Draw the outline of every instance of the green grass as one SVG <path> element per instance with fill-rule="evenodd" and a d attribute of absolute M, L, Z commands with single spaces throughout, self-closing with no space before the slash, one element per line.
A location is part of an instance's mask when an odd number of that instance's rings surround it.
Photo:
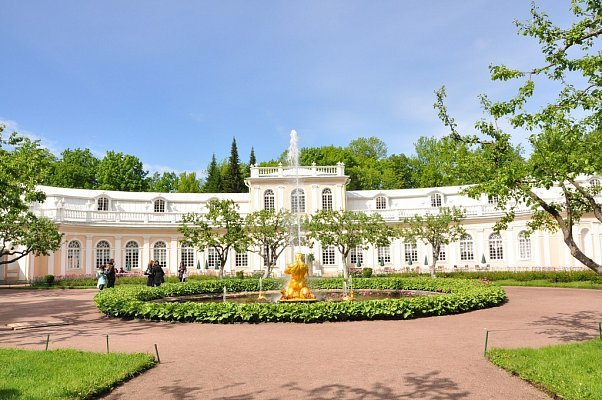
<path fill-rule="evenodd" d="M 503 280 L 493 281 L 492 280 L 492 284 L 503 286 L 516 286 L 539 287 L 573 288 L 584 289 L 595 289 L 602 290 L 602 284 L 596 283 L 589 281 L 560 282 L 553 282 L 546 280 L 539 279 L 535 280 L 527 281 L 521 281 L 510 279 Z"/>
<path fill-rule="evenodd" d="M 141 372 L 154 366 L 155 362 L 151 355 L 140 353 L 129 354 L 121 353 L 111 353 L 107 354 L 87 352 L 70 349 L 66 349 L 47 351 L 37 351 L 18 349 L 0 349 L 0 399 L 87 399 L 110 390 L 116 385 Z"/>
<path fill-rule="evenodd" d="M 602 340 L 596 339 L 587 342 L 545 347 L 538 349 L 491 349 L 487 355 L 492 362 L 553 395 L 564 400 L 593 400 L 602 398 Z"/>

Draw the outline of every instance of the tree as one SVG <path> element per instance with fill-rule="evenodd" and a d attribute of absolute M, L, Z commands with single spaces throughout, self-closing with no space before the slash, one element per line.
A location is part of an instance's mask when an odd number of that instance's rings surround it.
<path fill-rule="evenodd" d="M 196 176 L 195 172 L 188 173 L 183 171 L 177 178 L 175 182 L 175 190 L 179 193 L 202 193 L 202 185 L 200 180 Z"/>
<path fill-rule="evenodd" d="M 460 239 L 466 233 L 461 224 L 464 214 L 459 210 L 455 208 L 440 208 L 438 213 L 428 213 L 424 216 L 416 215 L 411 218 L 405 219 L 402 234 L 405 240 L 414 242 L 420 239 L 425 244 L 430 244 L 432 248 L 432 262 L 430 266 L 430 271 L 431 277 L 435 278 L 435 267 L 438 260 L 442 245 L 447 245 Z"/>
<path fill-rule="evenodd" d="M 240 164 L 236 142 L 235 138 L 233 138 L 229 160 L 227 168 L 226 173 L 223 180 L 223 189 L 225 193 L 242 193 L 246 191 L 246 189 L 243 176 L 241 172 Z"/>
<path fill-rule="evenodd" d="M 246 234 L 250 241 L 249 246 L 250 250 L 257 253 L 263 258 L 266 268 L 264 272 L 265 279 L 270 276 L 273 266 L 275 266 L 278 258 L 291 242 L 294 233 L 290 228 L 294 222 L 292 212 L 282 209 L 278 211 L 270 210 L 260 210 L 248 214 L 245 220 L 245 226 Z"/>
<path fill-rule="evenodd" d="M 238 252 L 247 250 L 248 238 L 245 233 L 243 220 L 238 211 L 238 205 L 231 200 L 224 200 L 212 199 L 207 202 L 207 207 L 208 211 L 206 214 L 192 213 L 186 214 L 182 217 L 182 221 L 177 230 L 184 235 L 182 243 L 202 251 L 207 248 L 213 248 L 219 257 L 219 273 L 221 279 L 224 275 L 224 269 L 230 250 L 233 249 Z"/>
<path fill-rule="evenodd" d="M 100 189 L 108 190 L 127 191 L 146 191 L 148 188 L 148 181 L 146 178 L 147 173 L 144 169 L 141 161 L 137 157 L 111 151 L 107 151 L 106 155 L 100 162 L 98 166 L 97 177 L 98 184 Z"/>
<path fill-rule="evenodd" d="M 341 255 L 344 265 L 344 277 L 348 278 L 348 271 L 347 258 L 351 249 L 359 247 L 365 248 L 370 244 L 377 246 L 381 246 L 390 245 L 391 239 L 397 235 L 393 228 L 386 224 L 379 214 L 369 215 L 365 213 L 346 210 L 339 211 L 329 210 L 320 210 L 309 218 L 305 225 L 308 240 L 316 239 L 323 247 L 335 246 Z"/>
<path fill-rule="evenodd" d="M 149 191 L 153 192 L 162 193 L 170 193 L 176 191 L 176 186 L 177 176 L 175 172 L 163 172 L 161 175 L 159 172 L 155 172 L 149 179 Z"/>
<path fill-rule="evenodd" d="M 213 154 L 211 163 L 209 165 L 207 172 L 207 178 L 203 187 L 203 192 L 208 193 L 221 193 L 223 189 L 222 182 L 221 173 L 216 160 L 215 154 Z"/>
<path fill-rule="evenodd" d="M 257 164 L 256 158 L 255 155 L 254 149 L 252 146 L 250 153 L 249 162 L 249 166 L 253 166 Z"/>
<path fill-rule="evenodd" d="M 574 258 L 598 274 L 602 274 L 602 262 L 593 260 L 580 249 L 573 236 L 573 228 L 584 214 L 592 215 L 602 223 L 602 206 L 599 199 L 600 186 L 586 184 L 580 177 L 600 173 L 602 166 L 600 155 L 602 150 L 602 55 L 599 51 L 602 32 L 602 5 L 600 0 L 573 0 L 570 7 L 574 21 L 566 30 L 556 25 L 533 4 L 531 11 L 532 19 L 526 23 L 517 22 L 519 33 L 538 40 L 545 64 L 525 72 L 502 65 L 489 67 L 493 81 L 520 80 L 520 86 L 516 95 L 508 100 L 495 102 L 483 95 L 480 102 L 492 121 L 480 120 L 475 125 L 478 133 L 474 135 L 461 135 L 454 120 L 450 117 L 443 100 L 446 94 L 444 87 L 436 93 L 440 119 L 452 130 L 450 136 L 458 141 L 480 145 L 488 150 L 487 164 L 479 165 L 493 172 L 491 179 L 469 189 L 469 194 L 477 196 L 483 193 L 498 195 L 500 207 L 508 211 L 496 225 L 496 230 L 504 229 L 513 218 L 517 205 L 524 204 L 531 207 L 533 215 L 528 225 L 530 232 L 537 230 L 561 230 L 564 242 Z M 531 154 L 528 160 L 517 160 L 511 156 L 517 149 L 511 142 L 511 135 L 501 130 L 499 120 L 507 120 L 511 127 L 526 129 L 531 133 L 529 139 Z M 560 201 L 546 200 L 537 188 L 555 189 L 561 197 Z M 556 99 L 549 95 L 537 96 L 540 85 L 559 89 Z M 537 101 L 544 97 L 543 103 Z"/>
<path fill-rule="evenodd" d="M 50 219 L 43 217 L 38 217 L 29 209 L 32 203 L 44 201 L 46 196 L 44 192 L 35 187 L 42 180 L 49 171 L 52 157 L 48 151 L 39 147 L 39 142 L 20 136 L 16 132 L 11 134 L 8 138 L 3 137 L 4 126 L 0 124 L 0 265 L 12 263 L 30 254 L 45 255 L 60 248 L 62 236 L 59 232 L 57 227 Z"/>
<path fill-rule="evenodd" d="M 89 149 L 80 149 L 78 148 L 73 150 L 69 149 L 64 150 L 61 154 L 61 159 L 55 162 L 53 166 L 53 172 L 45 182 L 51 185 L 59 187 L 72 188 L 95 189 L 97 186 L 96 176 L 99 163 L 99 159 L 94 156 Z"/>

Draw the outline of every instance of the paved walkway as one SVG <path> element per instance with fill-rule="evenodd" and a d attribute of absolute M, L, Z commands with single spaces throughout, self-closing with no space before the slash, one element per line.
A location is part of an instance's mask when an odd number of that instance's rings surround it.
<path fill-rule="evenodd" d="M 211 325 L 117 320 L 101 316 L 92 302 L 94 290 L 63 290 L 41 291 L 0 289 L 0 328 L 19 322 L 20 330 L 0 330 L 0 346 L 39 349 L 44 349 L 46 335 L 50 334 L 50 348 L 67 347 L 96 351 L 106 351 L 106 335 L 109 335 L 111 351 L 154 353 L 154 343 L 158 346 L 162 364 L 112 391 L 105 399 L 218 399 L 241 400 L 277 399 L 434 399 L 438 400 L 473 399 L 549 399 L 545 394 L 487 362 L 483 356 L 484 328 L 491 330 L 489 344 L 498 347 L 538 346 L 586 339 L 597 336 L 597 323 L 602 320 L 602 291 L 546 288 L 506 288 L 510 301 L 501 307 L 458 315 L 403 321 L 376 321 L 312 324 Z M 69 324 L 42 327 L 45 322 Z"/>

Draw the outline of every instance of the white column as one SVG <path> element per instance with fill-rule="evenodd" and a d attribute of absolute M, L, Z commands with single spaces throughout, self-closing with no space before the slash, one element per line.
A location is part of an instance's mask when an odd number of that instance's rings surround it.
<path fill-rule="evenodd" d="M 93 256 L 92 239 L 92 235 L 86 235 L 85 254 L 85 274 L 91 274 L 95 265 L 93 268 Z M 66 262 L 66 257 L 62 254 L 62 260 L 61 264 L 63 269 Z"/>
<path fill-rule="evenodd" d="M 314 213 L 321 209 L 321 198 L 319 195 L 319 186 L 315 184 L 311 185 L 311 191 L 312 207 L 310 210 L 308 207 L 307 212 L 310 214 Z"/>
<path fill-rule="evenodd" d="M 543 234 L 543 245 L 544 259 L 544 263 L 547 267 L 551 266 L 550 255 L 550 235 L 548 231 L 544 231 Z"/>
<path fill-rule="evenodd" d="M 115 242 L 114 240 L 115 246 L 115 250 L 114 257 L 115 265 L 117 268 L 124 267 L 122 264 L 122 236 L 120 235 L 115 235 Z"/>
<path fill-rule="evenodd" d="M 291 209 L 285 206 L 286 202 L 284 196 L 285 198 L 285 186 L 278 186 L 276 195 L 277 197 L 276 201 L 278 210 L 285 208 Z"/>
<path fill-rule="evenodd" d="M 512 267 L 516 267 L 516 259 L 517 261 L 516 252 L 515 241 L 514 239 L 515 235 L 514 226 L 507 231 L 507 259 L 508 265 Z"/>
<path fill-rule="evenodd" d="M 251 207 L 251 211 L 254 211 L 263 209 L 263 205 L 262 192 L 261 187 L 258 186 L 254 188 L 254 195 L 252 201 Z"/>
<path fill-rule="evenodd" d="M 60 275 L 65 277 L 66 273 L 67 253 L 67 245 L 65 242 L 61 247 L 61 266 Z M 86 273 L 88 269 L 88 265 L 86 268 Z"/>
<path fill-rule="evenodd" d="M 601 223 L 594 222 L 591 227 L 593 244 L 593 252 L 592 259 L 598 262 L 602 262 L 602 240 Z"/>
<path fill-rule="evenodd" d="M 534 262 L 535 266 L 542 266 L 542 233 L 539 231 L 535 231 L 530 237 L 531 242 L 532 246 L 532 262 Z"/>
<path fill-rule="evenodd" d="M 54 274 L 55 254 L 56 253 L 52 252 L 51 251 L 48 257 L 47 274 L 55 275 Z"/>
<path fill-rule="evenodd" d="M 460 263 L 458 252 L 459 248 L 459 241 L 456 241 L 446 245 L 446 255 L 448 267 L 452 272 L 454 269 L 454 265 L 459 267 Z"/>
<path fill-rule="evenodd" d="M 171 274 L 172 273 L 176 274 L 179 267 L 179 265 L 180 259 L 179 261 L 178 243 L 177 236 L 172 236 L 171 239 L 170 250 L 169 248 L 170 254 L 169 259 L 168 270 Z"/>
<path fill-rule="evenodd" d="M 484 254 L 486 260 L 490 261 L 489 254 L 486 254 L 486 249 L 488 249 L 488 239 L 485 235 L 484 228 L 479 228 L 481 229 L 477 229 L 475 244 L 475 255 L 474 264 L 480 264 L 481 260 Z M 472 269 L 474 265 L 468 265 Z"/>
<path fill-rule="evenodd" d="M 150 244 L 149 239 L 150 241 L 150 235 L 143 235 L 143 241 L 142 262 L 142 267 L 145 271 L 151 258 L 150 253 Z"/>
<path fill-rule="evenodd" d="M 397 239 L 396 239 L 391 242 L 391 251 L 392 263 L 394 267 L 397 266 L 403 267 L 403 257 L 401 253 L 401 246 L 402 248 L 401 240 Z"/>
<path fill-rule="evenodd" d="M 343 185 L 338 184 L 337 186 L 336 184 L 336 189 L 333 194 L 334 198 L 333 199 L 333 209 L 336 210 L 345 210 L 346 208 L 346 203 L 345 186 Z"/>

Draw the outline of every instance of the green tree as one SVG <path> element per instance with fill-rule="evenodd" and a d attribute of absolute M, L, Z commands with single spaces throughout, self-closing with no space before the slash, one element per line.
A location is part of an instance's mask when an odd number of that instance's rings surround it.
<path fill-rule="evenodd" d="M 458 209 L 440 208 L 438 213 L 428 213 L 423 216 L 418 215 L 405 219 L 402 234 L 405 240 L 414 242 L 420 240 L 425 244 L 430 244 L 432 249 L 432 262 L 430 266 L 430 271 L 431 277 L 435 277 L 435 269 L 439 256 L 442 245 L 448 245 L 460 239 L 466 233 L 461 224 L 465 214 Z"/>
<path fill-rule="evenodd" d="M 293 216 L 291 212 L 287 210 L 282 209 L 278 211 L 272 210 L 260 210 L 248 214 L 245 220 L 245 226 L 246 234 L 249 239 L 249 250 L 257 253 L 263 258 L 265 267 L 264 276 L 266 278 L 270 276 L 272 269 L 276 264 L 278 258 L 291 242 L 294 234 L 290 228 L 293 223 Z"/>
<path fill-rule="evenodd" d="M 148 181 L 146 177 L 147 173 L 144 169 L 141 161 L 137 157 L 111 151 L 107 151 L 106 156 L 99 162 L 97 173 L 97 178 L 99 189 L 123 191 L 146 191 L 148 188 Z"/>
<path fill-rule="evenodd" d="M 531 11 L 531 19 L 526 23 L 517 22 L 519 33 L 536 39 L 539 43 L 545 63 L 528 71 L 521 71 L 502 65 L 490 66 L 491 76 L 494 81 L 520 80 L 517 95 L 505 101 L 493 101 L 483 95 L 480 102 L 490 119 L 476 122 L 477 134 L 464 136 L 458 132 L 456 123 L 449 115 L 443 101 L 445 94 L 444 87 L 437 92 L 437 102 L 440 118 L 451 130 L 450 137 L 462 142 L 480 145 L 488 150 L 487 164 L 478 165 L 493 172 L 491 179 L 471 188 L 469 194 L 477 197 L 482 193 L 499 196 L 500 208 L 509 210 L 496 225 L 496 230 L 504 229 L 514 218 L 516 207 L 523 204 L 532 207 L 533 216 L 528 225 L 530 230 L 561 230 L 564 242 L 574 258 L 598 274 L 602 274 L 602 263 L 587 256 L 575 241 L 573 234 L 574 226 L 584 214 L 592 215 L 602 223 L 602 208 L 599 200 L 600 186 L 584 184 L 580 177 L 600 173 L 602 169 L 602 135 L 600 131 L 602 119 L 602 55 L 599 50 L 602 31 L 602 3 L 598 0 L 573 0 L 570 6 L 573 22 L 568 28 L 557 27 L 546 14 L 533 5 Z M 527 161 L 517 160 L 511 156 L 517 150 L 511 142 L 511 135 L 501 130 L 498 120 L 506 120 L 514 128 L 521 128 L 530 131 L 529 141 L 531 154 Z M 537 96 L 540 85 L 559 88 L 557 96 Z M 538 188 L 554 189 L 560 200 L 549 200 L 541 196 Z"/>
<path fill-rule="evenodd" d="M 344 277 L 348 279 L 348 269 L 347 258 L 351 249 L 359 247 L 365 248 L 370 244 L 377 246 L 385 246 L 390 244 L 392 238 L 396 237 L 397 233 L 393 228 L 386 224 L 379 214 L 369 215 L 365 213 L 346 210 L 339 211 L 327 210 L 320 210 L 309 218 L 305 223 L 305 228 L 307 232 L 307 238 L 309 241 L 314 240 L 318 241 L 323 247 L 333 246 L 337 248 L 342 257 L 344 265 Z"/>
<path fill-rule="evenodd" d="M 257 164 L 256 156 L 255 155 L 254 149 L 252 146 L 250 153 L 249 162 L 249 166 L 253 166 Z"/>
<path fill-rule="evenodd" d="M 163 172 L 161 175 L 159 172 L 155 172 L 149 179 L 149 191 L 153 192 L 162 193 L 170 193 L 176 191 L 176 186 L 177 176 L 175 172 Z"/>
<path fill-rule="evenodd" d="M 211 163 L 209 165 L 207 172 L 207 177 L 205 183 L 203 187 L 203 192 L 208 193 L 221 193 L 223 190 L 221 173 L 216 160 L 215 154 L 213 154 Z"/>
<path fill-rule="evenodd" d="M 177 178 L 175 182 L 175 188 L 178 193 L 202 193 L 202 183 L 196 176 L 195 172 L 186 173 L 188 172 L 182 172 Z"/>
<path fill-rule="evenodd" d="M 213 199 L 208 201 L 206 205 L 208 210 L 206 214 L 194 213 L 185 214 L 179 227 L 178 231 L 183 234 L 184 238 L 182 243 L 202 251 L 207 248 L 213 248 L 216 252 L 219 258 L 219 274 L 222 279 L 224 275 L 224 269 L 230 250 L 233 249 L 238 252 L 246 251 L 248 242 L 248 238 L 245 232 L 243 219 L 238 212 L 238 205 L 231 200 L 223 200 Z"/>
<path fill-rule="evenodd" d="M 39 147 L 39 143 L 13 133 L 7 138 L 3 136 L 4 126 L 0 124 L 0 265 L 7 264 L 18 260 L 30 254 L 45 255 L 60 248 L 62 236 L 59 232 L 57 227 L 50 219 L 36 216 L 29 208 L 35 202 L 43 202 L 46 196 L 44 192 L 35 187 L 49 173 L 52 157 L 48 151 Z"/>
<path fill-rule="evenodd" d="M 89 149 L 80 149 L 78 148 L 73 150 L 69 149 L 64 150 L 61 154 L 61 158 L 53 164 L 53 172 L 46 181 L 50 185 L 59 187 L 72 188 L 95 189 L 97 186 L 96 176 L 99 163 L 99 159 L 94 156 Z"/>
<path fill-rule="evenodd" d="M 233 138 L 229 160 L 227 169 L 223 181 L 223 189 L 225 193 L 244 193 L 246 188 L 245 185 L 243 175 L 241 172 L 240 163 L 238 153 L 237 146 L 235 138 Z"/>

